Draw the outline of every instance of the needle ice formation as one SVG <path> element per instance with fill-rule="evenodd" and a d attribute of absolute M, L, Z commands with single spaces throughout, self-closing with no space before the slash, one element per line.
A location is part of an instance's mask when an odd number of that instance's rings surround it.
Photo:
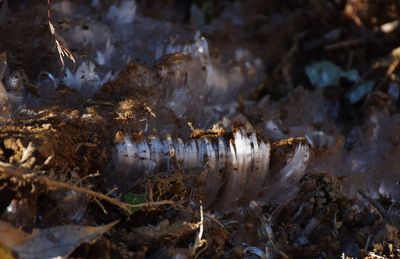
<path fill-rule="evenodd" d="M 99 75 L 95 70 L 95 64 L 90 61 L 87 62 L 82 62 L 81 64 L 75 72 L 75 73 L 71 72 L 67 67 L 66 74 L 63 81 L 68 87 L 75 89 L 81 92 L 85 95 L 90 96 L 97 92 L 100 88 L 100 87 L 114 78 L 110 70 L 102 79 Z"/>
<path fill-rule="evenodd" d="M 265 199 L 269 201 L 273 201 L 279 203 L 283 203 L 288 200 L 295 194 L 298 189 L 300 179 L 304 174 L 310 157 L 308 145 L 300 144 L 296 148 L 295 152 L 292 158 L 282 170 L 276 175 L 270 178 L 266 184 L 267 185 L 266 189 L 267 195 L 265 195 Z"/>
<path fill-rule="evenodd" d="M 115 23 L 120 24 L 125 24 L 133 22 L 134 19 L 136 15 L 136 4 L 134 0 L 123 0 L 118 6 L 114 4 L 111 6 L 106 16 L 106 18 L 114 21 Z"/>
<path fill-rule="evenodd" d="M 152 175 L 159 172 L 168 172 L 179 170 L 198 174 L 205 171 L 202 190 L 206 205 L 213 203 L 226 209 L 232 207 L 242 200 L 251 200 L 257 198 L 265 182 L 270 183 L 269 167 L 271 147 L 269 143 L 259 139 L 254 132 L 246 132 L 243 128 L 235 131 L 231 139 L 223 137 L 191 139 L 185 143 L 180 138 L 174 140 L 170 136 L 162 140 L 157 137 L 150 137 L 134 144 L 129 137 L 125 137 L 123 141 L 115 146 L 114 159 L 114 174 L 111 176 L 122 190 L 126 190 L 135 185 L 137 181 L 147 175 Z M 285 167 L 271 179 L 275 181 L 276 187 L 268 193 L 272 200 L 281 201 L 285 199 L 289 199 L 296 185 L 303 174 L 308 161 L 309 155 L 308 146 L 299 144 L 296 149 L 293 157 Z M 280 192 L 281 198 L 272 197 L 273 192 Z"/>
<path fill-rule="evenodd" d="M 264 65 L 261 59 L 253 57 L 250 51 L 240 47 L 228 57 L 212 54 L 213 49 L 208 39 L 199 31 L 183 29 L 181 26 L 153 18 L 145 17 L 137 13 L 135 0 L 124 0 L 110 6 L 97 2 L 92 2 L 92 8 L 105 10 L 104 18 L 99 19 L 95 12 L 89 12 L 80 8 L 72 2 L 58 2 L 53 4 L 54 20 L 60 19 L 66 22 L 57 30 L 68 48 L 73 49 L 78 53 L 83 51 L 86 55 L 84 60 L 77 59 L 76 69 L 68 66 L 64 74 L 60 78 L 64 84 L 81 92 L 87 96 L 91 96 L 97 93 L 103 85 L 112 79 L 112 75 L 116 74 L 129 63 L 137 61 L 153 68 L 155 64 L 162 81 L 159 91 L 164 93 L 162 104 L 173 111 L 177 117 L 182 119 L 204 117 L 208 117 L 211 124 L 222 118 L 221 114 L 226 112 L 239 95 L 246 95 L 263 80 Z M 188 108 L 194 104 L 204 107 L 200 114 L 195 110 Z M 209 126 L 199 120 L 194 123 L 201 128 Z M 186 56 L 186 59 L 176 58 Z"/>

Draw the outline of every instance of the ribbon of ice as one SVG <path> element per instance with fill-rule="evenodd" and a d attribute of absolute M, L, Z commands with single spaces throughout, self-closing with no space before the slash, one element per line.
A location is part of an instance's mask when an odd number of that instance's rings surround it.
<path fill-rule="evenodd" d="M 180 139 L 172 140 L 171 136 L 162 140 L 157 137 L 151 137 L 135 144 L 126 136 L 123 141 L 116 146 L 114 157 L 115 164 L 114 177 L 121 177 L 126 184 L 131 184 L 145 175 L 149 175 L 159 172 L 167 172 L 177 167 L 194 172 L 198 169 L 205 170 L 203 192 L 206 206 L 214 202 L 225 208 L 229 207 L 242 199 L 246 200 L 255 199 L 268 181 L 269 177 L 277 182 L 273 192 L 288 190 L 288 187 L 297 182 L 305 170 L 309 157 L 309 150 L 307 145 L 298 144 L 294 156 L 277 176 L 269 176 L 269 170 L 271 148 L 270 144 L 258 139 L 254 132 L 248 133 L 243 130 L 236 130 L 230 140 L 222 137 L 216 138 L 208 138 L 192 139 L 185 143 Z"/>

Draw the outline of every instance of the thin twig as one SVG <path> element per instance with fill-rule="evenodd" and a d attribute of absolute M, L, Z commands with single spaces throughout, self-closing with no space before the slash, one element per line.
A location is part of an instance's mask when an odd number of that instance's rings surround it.
<path fill-rule="evenodd" d="M 221 228 L 222 228 L 222 230 L 228 234 L 229 234 L 229 231 L 226 230 L 224 225 L 217 219 L 212 215 L 207 213 L 204 213 L 204 217 L 205 216 L 211 220 L 215 223 Z"/>
<path fill-rule="evenodd" d="M 87 180 L 89 178 L 93 178 L 101 175 L 100 174 L 98 171 L 94 174 L 90 174 L 83 177 L 79 179 L 75 185 L 82 185 L 83 181 Z"/>
<path fill-rule="evenodd" d="M 338 42 L 324 46 L 325 50 L 334 50 L 339 48 L 343 48 L 350 47 L 356 45 L 364 44 L 365 42 L 365 40 L 363 39 L 349 39 L 351 40 L 347 40 L 339 42 Z"/>

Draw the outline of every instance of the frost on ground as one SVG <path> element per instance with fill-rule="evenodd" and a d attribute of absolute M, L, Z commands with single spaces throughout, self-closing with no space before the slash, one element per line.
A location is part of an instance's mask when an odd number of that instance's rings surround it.
<path fill-rule="evenodd" d="M 170 257 L 281 258 L 317 258 L 399 256 L 399 140 L 399 55 L 395 22 L 400 6 L 388 0 L 385 5 L 374 5 L 373 1 L 332 1 L 317 3 L 313 1 L 187 1 L 120 0 L 116 1 L 50 1 L 51 22 L 55 31 L 49 32 L 46 1 L 3 1 L 0 6 L 0 45 L 0 205 L 0 227 L 13 234 L 14 239 L 1 236 L 0 241 L 0 257 L 17 255 L 28 258 L 34 244 L 42 244 L 35 257 L 57 256 L 94 257 L 99 254 L 116 255 L 127 258 L 139 257 L 166 258 Z M 74 55 L 75 62 L 68 60 L 62 69 L 54 45 L 55 40 Z M 57 248 L 47 236 L 54 236 L 63 245 Z"/>

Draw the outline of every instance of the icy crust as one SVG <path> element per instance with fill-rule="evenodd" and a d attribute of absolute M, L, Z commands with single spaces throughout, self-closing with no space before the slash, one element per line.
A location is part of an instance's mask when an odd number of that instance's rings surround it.
<path fill-rule="evenodd" d="M 174 140 L 170 137 L 161 140 L 157 137 L 152 137 L 134 144 L 129 137 L 125 137 L 123 141 L 115 146 L 114 159 L 114 179 L 124 179 L 119 188 L 123 190 L 132 187 L 140 179 L 147 175 L 152 175 L 159 172 L 169 172 L 173 170 L 183 170 L 187 172 L 205 172 L 202 190 L 204 198 L 204 202 L 207 206 L 213 203 L 226 209 L 235 205 L 241 200 L 249 200 L 256 199 L 265 183 L 270 181 L 269 168 L 271 148 L 270 144 L 258 139 L 255 133 L 241 129 L 234 132 L 231 140 L 222 137 L 211 139 L 206 138 L 192 139 L 185 143 L 179 138 Z M 309 156 L 308 145 L 298 145 L 292 158 L 279 174 L 271 179 L 276 182 L 276 186 L 266 193 L 271 194 L 271 201 L 282 202 L 290 198 L 298 182 L 305 171 Z M 283 197 L 278 198 L 271 193 L 281 192 Z"/>

